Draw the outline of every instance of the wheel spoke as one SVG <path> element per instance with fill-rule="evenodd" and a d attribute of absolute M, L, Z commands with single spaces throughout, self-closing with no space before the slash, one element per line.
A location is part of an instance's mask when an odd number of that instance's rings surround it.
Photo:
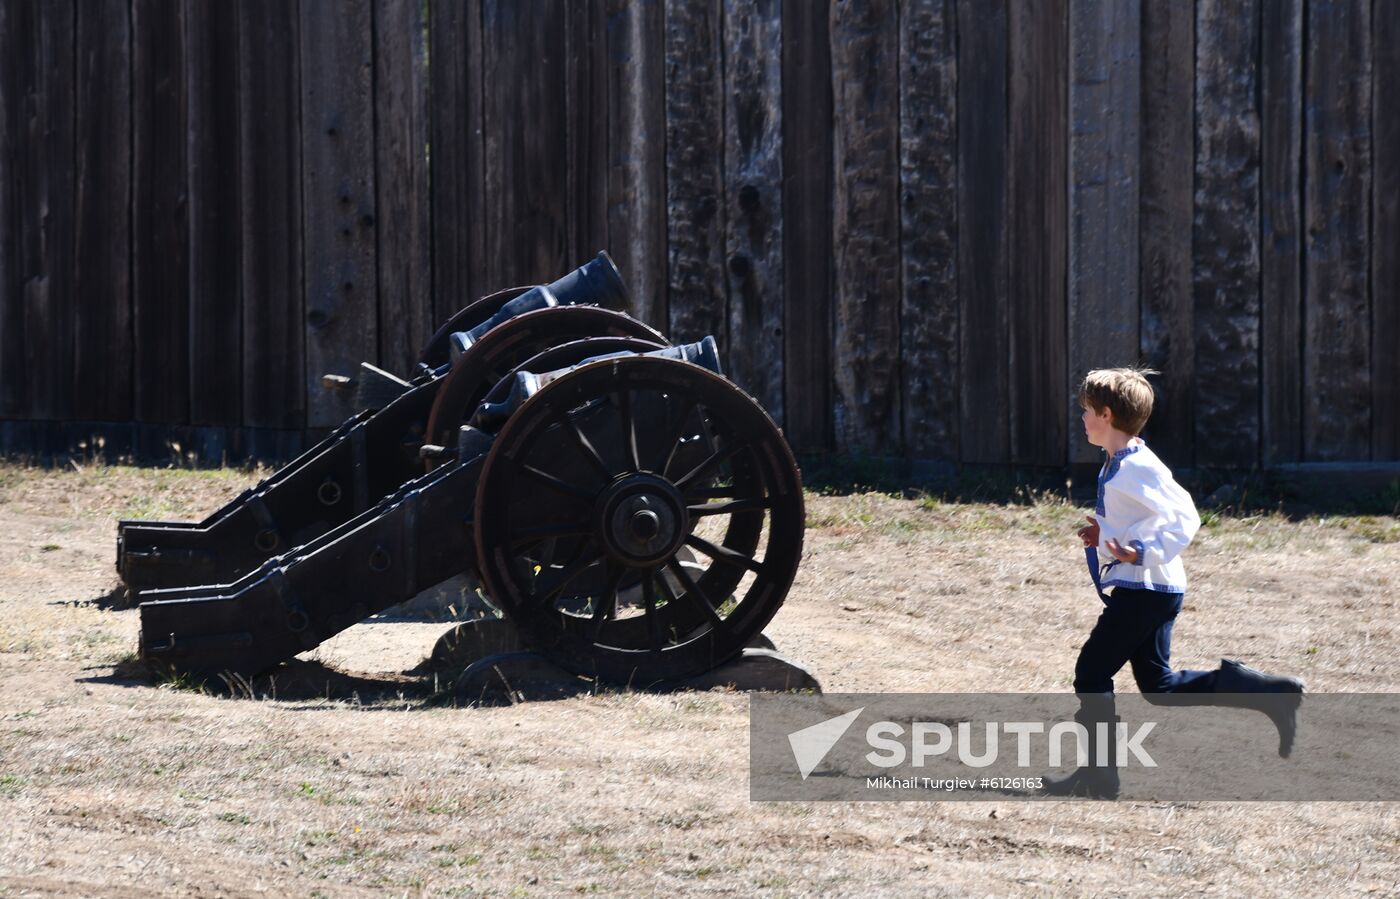
<path fill-rule="evenodd" d="M 523 473 L 539 481 L 562 494 L 592 502 L 595 497 L 595 493 L 586 488 L 573 485 L 547 472 L 522 462 L 520 463 Z"/>
<path fill-rule="evenodd" d="M 717 450 L 687 474 L 675 482 L 678 489 L 685 491 L 688 485 L 699 479 L 712 469 L 734 457 L 746 447 L 743 443 L 734 446 Z"/>
<path fill-rule="evenodd" d="M 656 580 L 654 571 L 647 569 L 642 577 L 642 593 L 649 638 L 650 648 L 653 652 L 660 652 L 662 648 L 662 634 L 655 594 Z"/>
<path fill-rule="evenodd" d="M 700 517 L 749 511 L 765 510 L 771 508 L 771 500 L 765 497 L 736 499 L 730 502 L 710 503 L 704 503 L 687 506 L 689 512 L 692 516 Z"/>
<path fill-rule="evenodd" d="M 685 543 L 699 550 L 719 562 L 724 562 L 745 568 L 756 573 L 762 573 L 763 565 L 751 557 L 722 546 L 718 546 L 698 536 L 691 534 L 686 537 Z"/>
<path fill-rule="evenodd" d="M 666 477 L 678 448 L 685 435 L 685 431 L 690 417 L 696 407 L 693 400 L 688 400 L 682 409 L 682 413 L 668 441 L 662 445 L 666 455 L 660 467 L 656 470 L 662 477 Z"/>
<path fill-rule="evenodd" d="M 622 435 L 623 445 L 627 455 L 627 462 L 630 472 L 639 472 L 641 468 L 640 456 L 637 443 L 637 437 L 631 399 L 631 392 L 627 390 L 622 390 L 615 395 L 620 409 L 622 421 Z"/>
<path fill-rule="evenodd" d="M 559 573 L 557 581 L 542 595 L 532 595 L 532 599 L 536 601 L 551 602 L 571 583 L 580 575 L 599 561 L 601 554 L 596 552 L 590 555 L 586 554 L 591 545 L 588 541 L 581 541 L 578 548 Z"/>
<path fill-rule="evenodd" d="M 610 570 L 604 595 L 599 605 L 594 609 L 592 621 L 593 625 L 593 633 L 592 638 L 595 643 L 600 639 L 603 627 L 609 617 L 615 617 L 618 594 L 621 582 L 627 570 L 620 565 Z"/>
<path fill-rule="evenodd" d="M 704 616 L 716 630 L 728 631 L 729 627 L 727 622 L 719 616 L 716 607 L 704 593 L 678 558 L 672 557 L 666 564 L 680 582 L 684 589 L 682 597 L 700 610 Z"/>
<path fill-rule="evenodd" d="M 597 450 L 578 426 L 571 416 L 566 413 L 562 415 L 556 415 L 555 422 L 563 426 L 571 435 L 575 444 L 587 459 L 603 476 L 605 480 L 610 481 L 613 477 L 613 473 L 606 464 Z"/>

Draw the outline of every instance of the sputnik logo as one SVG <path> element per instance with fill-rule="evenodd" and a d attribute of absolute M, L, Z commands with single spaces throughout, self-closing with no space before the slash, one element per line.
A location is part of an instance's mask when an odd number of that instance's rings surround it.
<path fill-rule="evenodd" d="M 791 733 L 787 736 L 803 781 L 809 776 L 846 732 L 863 711 L 863 706 L 852 711 Z"/>

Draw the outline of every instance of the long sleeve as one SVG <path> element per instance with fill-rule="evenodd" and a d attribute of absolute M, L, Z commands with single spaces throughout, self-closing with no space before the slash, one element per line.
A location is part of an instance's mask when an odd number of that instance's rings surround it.
<path fill-rule="evenodd" d="M 1136 547 L 1140 554 L 1138 565 L 1153 568 L 1165 565 L 1177 558 L 1193 539 L 1201 523 L 1190 494 L 1169 475 L 1152 466 L 1132 466 L 1133 477 L 1124 479 L 1122 490 L 1149 514 L 1126 528 L 1124 545 Z"/>

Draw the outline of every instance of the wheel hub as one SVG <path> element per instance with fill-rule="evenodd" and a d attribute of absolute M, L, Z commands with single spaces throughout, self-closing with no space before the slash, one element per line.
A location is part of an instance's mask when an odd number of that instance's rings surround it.
<path fill-rule="evenodd" d="M 689 517 L 684 499 L 669 481 L 652 475 L 634 474 L 621 479 L 604 492 L 597 505 L 597 529 L 603 545 L 611 556 L 626 565 L 634 567 L 650 567 L 664 562 L 680 549 L 689 531 Z"/>

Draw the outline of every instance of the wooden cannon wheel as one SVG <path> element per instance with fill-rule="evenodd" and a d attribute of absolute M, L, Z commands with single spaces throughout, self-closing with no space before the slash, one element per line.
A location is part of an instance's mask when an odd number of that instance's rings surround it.
<path fill-rule="evenodd" d="M 758 404 L 723 377 L 684 361 L 638 356 L 592 362 L 552 382 L 524 403 L 502 427 L 484 464 L 477 490 L 474 520 L 478 567 L 490 595 L 516 622 L 529 643 L 569 670 L 618 682 L 639 684 L 687 678 L 731 659 L 763 629 L 782 604 L 800 562 L 804 520 L 799 469 L 781 433 Z"/>

